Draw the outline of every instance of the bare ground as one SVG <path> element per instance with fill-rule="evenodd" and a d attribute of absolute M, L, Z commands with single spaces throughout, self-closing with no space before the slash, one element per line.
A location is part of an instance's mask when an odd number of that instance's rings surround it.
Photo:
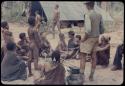
<path fill-rule="evenodd" d="M 110 63 L 109 67 L 105 68 L 100 67 L 102 66 L 97 66 L 96 71 L 94 77 L 94 81 L 89 81 L 88 77 L 90 73 L 90 70 L 91 66 L 90 62 L 88 62 L 86 63 L 85 78 L 85 83 L 83 84 L 88 85 L 110 85 L 108 84 L 113 85 L 118 85 L 123 83 L 123 70 L 115 71 L 111 71 L 112 65 L 113 62 L 116 49 L 116 48 L 118 45 L 118 44 L 122 43 L 123 39 L 123 34 L 124 36 L 123 30 L 124 32 L 123 27 L 122 28 L 120 24 L 119 28 L 115 28 L 117 29 L 113 32 L 107 33 L 105 34 L 108 35 L 111 37 L 111 49 L 110 53 L 111 53 Z M 13 33 L 15 41 L 16 43 L 19 39 L 19 33 L 23 32 L 27 33 L 27 30 L 28 26 L 23 24 L 13 23 L 9 23 L 10 27 L 10 29 Z M 3 82 L 3 84 L 33 84 L 33 79 L 34 81 L 33 77 L 31 77 L 24 81 L 22 80 L 17 80 L 9 82 Z M 57 45 L 58 41 L 58 34 L 56 34 L 56 38 L 54 39 L 53 39 L 51 34 L 47 35 L 47 37 L 51 44 L 54 49 Z M 69 65 L 74 65 L 79 67 L 80 61 L 78 60 L 68 60 L 64 62 L 64 63 L 66 70 Z M 65 33 L 66 39 L 66 43 L 68 39 L 67 32 L 71 29 L 64 28 L 66 29 L 62 29 L 62 32 Z M 80 34 L 82 35 L 83 30 L 80 31 L 78 27 L 77 29 L 72 29 L 77 33 L 75 34 Z M 39 72 L 34 70 L 34 68 L 32 65 L 33 68 L 32 68 L 34 75 L 35 75 L 39 76 Z M 42 64 L 45 62 L 44 59 L 40 59 L 39 63 Z M 124 63 L 123 61 L 124 57 L 122 60 L 122 63 Z M 66 71 L 66 75 L 68 74 Z"/>

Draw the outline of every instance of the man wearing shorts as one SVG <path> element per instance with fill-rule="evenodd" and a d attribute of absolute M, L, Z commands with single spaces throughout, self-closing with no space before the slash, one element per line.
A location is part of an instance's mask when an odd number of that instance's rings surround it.
<path fill-rule="evenodd" d="M 80 59 L 81 57 L 80 64 L 80 71 L 84 76 L 85 65 L 86 59 L 86 55 L 89 54 L 91 55 L 91 61 L 92 59 L 91 64 L 92 64 L 91 68 L 91 72 L 89 78 L 90 82 L 91 80 L 92 82 L 94 73 L 96 66 L 96 53 L 95 49 L 98 44 L 98 41 L 99 35 L 103 33 L 104 31 L 102 20 L 102 17 L 99 13 L 95 12 L 94 7 L 94 2 L 90 1 L 89 1 L 85 3 L 86 7 L 88 10 L 88 12 L 85 16 L 85 35 L 82 40 L 80 46 Z"/>

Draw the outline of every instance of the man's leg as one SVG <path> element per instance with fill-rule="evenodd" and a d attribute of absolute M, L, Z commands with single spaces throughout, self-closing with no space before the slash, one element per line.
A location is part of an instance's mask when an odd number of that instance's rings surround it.
<path fill-rule="evenodd" d="M 60 22 L 61 21 L 57 21 L 57 26 L 59 33 L 61 33 Z"/>
<path fill-rule="evenodd" d="M 121 53 L 122 49 L 120 45 L 119 45 L 116 51 L 116 52 L 113 64 L 115 67 L 111 70 L 116 70 L 117 68 L 121 69 L 122 67 L 121 61 L 122 59 L 122 51 Z"/>
<path fill-rule="evenodd" d="M 31 66 L 32 60 L 32 54 L 33 53 L 29 52 L 29 57 L 30 57 L 28 61 L 27 62 L 28 66 L 29 76 L 28 74 L 29 77 L 33 75 L 32 72 Z"/>
<path fill-rule="evenodd" d="M 81 52 L 80 55 L 80 73 L 83 74 L 84 74 L 85 68 L 86 58 L 86 54 Z"/>
<path fill-rule="evenodd" d="M 31 65 L 31 61 L 28 61 L 28 65 L 29 75 L 28 74 L 29 77 L 33 75 L 32 72 Z"/>
<path fill-rule="evenodd" d="M 56 25 L 53 20 L 52 26 L 52 30 L 53 38 L 55 38 L 55 27 Z"/>
<path fill-rule="evenodd" d="M 89 78 L 90 81 L 93 81 L 93 76 L 95 71 L 96 65 L 96 51 L 93 51 L 92 53 L 91 66 L 91 72 Z"/>
<path fill-rule="evenodd" d="M 35 48 L 34 46 L 33 54 L 34 60 L 34 64 L 35 70 L 38 70 L 38 61 L 39 55 L 39 51 L 36 46 Z"/>

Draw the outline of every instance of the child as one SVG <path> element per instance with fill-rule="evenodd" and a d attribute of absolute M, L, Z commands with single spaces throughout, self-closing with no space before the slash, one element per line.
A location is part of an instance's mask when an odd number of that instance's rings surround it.
<path fill-rule="evenodd" d="M 107 67 L 109 63 L 110 55 L 110 45 L 109 40 L 110 42 L 110 37 L 106 38 L 107 37 L 103 36 L 101 38 L 101 43 L 99 44 L 99 48 L 102 49 L 98 51 L 96 55 L 97 57 L 97 65 L 102 65 L 103 67 Z"/>
<path fill-rule="evenodd" d="M 9 26 L 7 22 L 8 21 L 5 21 L 1 22 L 1 29 L 3 37 L 5 43 L 8 43 L 10 41 L 14 41 L 12 34 L 13 33 L 9 31 Z M 13 40 L 10 40 L 11 39 Z"/>
<path fill-rule="evenodd" d="M 42 43 L 41 42 L 40 36 L 37 30 L 39 25 L 39 24 L 34 23 L 37 21 L 35 21 L 35 17 L 31 16 L 30 16 L 28 20 L 29 27 L 28 30 L 28 34 L 30 43 L 29 44 L 30 48 L 29 53 L 30 61 L 28 65 L 31 71 L 31 64 L 32 60 L 34 60 L 34 64 L 35 70 L 38 70 L 38 62 L 39 52 L 39 48 L 40 48 Z M 30 71 L 29 76 L 32 76 L 32 74 Z"/>
<path fill-rule="evenodd" d="M 56 51 L 57 51 L 61 54 L 61 58 L 65 58 L 67 55 L 68 50 L 67 45 L 65 41 L 65 37 L 63 33 L 60 33 L 59 36 L 59 42 L 55 50 Z"/>
<path fill-rule="evenodd" d="M 20 40 L 17 44 L 18 47 L 17 52 L 19 55 L 23 56 L 27 56 L 29 49 L 29 43 L 26 37 L 26 34 L 24 33 L 20 33 L 19 36 Z"/>
<path fill-rule="evenodd" d="M 29 41 L 27 40 L 26 35 L 25 33 L 20 33 L 19 36 L 20 40 L 17 44 L 17 54 L 20 56 L 28 56 L 29 58 L 29 54 L 30 52 L 29 53 L 30 48 L 29 45 Z M 31 69 L 29 65 L 28 65 L 29 75 L 29 76 L 33 75 Z M 30 59 L 28 59 L 27 62 L 29 64 L 31 63 Z"/>
<path fill-rule="evenodd" d="M 77 54 L 73 56 L 77 59 L 79 59 L 80 46 L 81 39 L 81 35 L 76 35 L 75 38 L 75 48 L 74 53 Z"/>
<path fill-rule="evenodd" d="M 41 57 L 41 53 L 46 53 L 48 56 L 51 56 L 53 50 L 48 40 L 47 40 L 45 35 L 47 35 L 45 33 L 41 33 L 41 38 L 42 42 L 41 47 L 39 52 Z M 42 54 L 42 55 L 43 55 L 44 54 Z"/>
<path fill-rule="evenodd" d="M 66 50 L 67 52 L 67 44 L 66 46 L 65 38 L 64 34 L 60 33 L 59 36 L 59 42 L 57 48 L 56 46 L 56 50 L 57 50 L 61 53 L 65 52 Z"/>
<path fill-rule="evenodd" d="M 74 39 L 75 41 L 74 37 L 75 39 L 74 35 L 75 37 L 75 32 L 73 31 L 69 31 L 68 34 L 69 38 L 70 38 L 68 42 L 68 50 L 72 50 L 72 48 L 75 48 Z"/>
<path fill-rule="evenodd" d="M 2 48 L 1 49 L 2 53 L 1 58 L 1 63 L 4 56 L 7 51 L 6 46 L 6 44 L 10 42 L 14 42 L 14 40 L 12 32 L 9 31 L 9 26 L 7 22 L 8 21 L 5 21 L 1 22 L 1 30 L 3 38 Z"/>
<path fill-rule="evenodd" d="M 75 48 L 79 48 L 78 47 L 80 43 L 81 38 L 78 34 L 76 38 L 73 36 L 75 35 L 74 31 L 70 31 L 69 33 L 68 31 L 69 36 L 70 40 L 69 38 L 68 45 L 68 57 L 67 55 L 66 59 L 75 58 L 76 56 L 75 57 L 77 49 Z M 79 39 L 80 39 L 80 40 L 79 41 Z"/>
<path fill-rule="evenodd" d="M 75 46 L 76 48 L 80 46 L 81 36 L 82 35 L 76 35 L 75 38 Z"/>

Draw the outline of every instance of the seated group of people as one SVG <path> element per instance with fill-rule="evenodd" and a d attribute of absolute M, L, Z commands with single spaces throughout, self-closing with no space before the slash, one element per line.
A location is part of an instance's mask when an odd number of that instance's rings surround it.
<path fill-rule="evenodd" d="M 27 38 L 25 33 L 20 33 L 19 36 L 20 39 L 18 43 L 16 44 L 14 41 L 14 39 L 11 40 L 13 37 L 12 33 L 10 32 L 8 27 L 8 23 L 6 22 L 2 22 L 1 25 L 2 33 L 4 37 L 4 44 L 2 45 L 1 60 L 1 80 L 4 81 L 10 81 L 22 79 L 20 80 L 26 80 L 27 78 L 27 69 L 26 69 L 28 66 L 28 68 L 30 77 L 32 75 L 31 68 L 29 65 L 31 62 L 32 58 L 28 58 L 30 57 L 29 55 L 30 49 L 29 42 L 30 42 Z M 64 84 L 65 72 L 65 70 L 63 66 L 60 62 L 60 53 L 57 53 L 55 50 L 53 53 L 52 51 L 51 58 L 52 58 L 51 62 L 48 63 L 50 64 L 46 64 L 42 66 L 38 64 L 39 70 L 44 73 L 40 73 L 43 74 L 44 74 L 46 78 L 44 81 L 40 81 L 40 79 L 35 79 L 34 82 L 36 84 L 52 84 L 50 83 L 57 84 Z M 46 41 L 48 40 L 44 39 L 45 40 L 43 44 L 44 44 L 42 48 L 44 48 L 46 51 L 46 48 L 51 47 L 46 43 L 50 44 Z M 59 76 L 57 77 L 53 78 L 54 76 Z M 8 33 L 11 33 L 11 34 L 8 35 Z M 60 77 L 61 74 L 62 77 Z M 43 36 L 42 39 L 44 38 Z M 34 57 L 33 59 L 35 59 Z M 56 83 L 55 81 L 56 79 Z"/>
<path fill-rule="evenodd" d="M 9 31 L 9 27 L 7 22 L 3 22 L 1 23 L 2 31 L 4 39 L 4 43 L 2 48 L 1 57 L 1 80 L 6 81 L 10 81 L 19 79 L 26 80 L 27 78 L 27 73 L 26 68 L 28 65 L 29 75 L 29 76 L 33 75 L 31 69 L 31 62 L 32 60 L 37 58 L 29 58 L 32 53 L 30 50 L 31 46 L 29 42 L 31 42 L 27 38 L 25 33 L 20 33 L 19 35 L 20 41 L 16 44 L 14 41 L 13 37 L 12 32 Z M 51 66 L 46 66 L 46 64 L 42 66 L 40 64 L 40 66 L 38 65 L 40 71 L 42 71 L 42 73 L 40 73 L 46 77 L 44 79 L 38 78 L 40 79 L 35 79 L 35 84 L 64 84 L 65 73 L 65 69 L 61 63 L 60 62 L 60 58 L 65 59 L 77 58 L 80 56 L 78 56 L 80 51 L 79 47 L 80 45 L 81 37 L 80 35 L 76 35 L 75 37 L 75 32 L 73 31 L 69 31 L 68 34 L 69 38 L 68 45 L 66 44 L 65 39 L 65 35 L 62 33 L 59 34 L 59 41 L 58 45 L 55 50 L 53 50 L 49 42 L 43 34 L 41 34 L 42 45 L 43 46 L 39 47 L 39 54 L 40 56 L 42 51 L 43 52 L 50 56 L 52 59 L 53 60 L 49 63 L 50 65 Z M 110 42 L 109 44 L 110 39 L 103 36 L 101 38 L 101 43 L 99 43 L 99 47 L 102 48 L 98 51 L 97 52 L 96 56 L 97 58 L 97 65 L 101 65 L 107 67 L 109 63 L 110 53 Z M 121 64 L 120 60 L 121 61 L 123 50 L 123 45 L 119 45 L 117 50 L 116 53 L 114 61 L 114 63 L 112 63 L 116 66 L 111 70 L 115 70 L 120 69 L 122 68 Z M 29 51 L 31 54 L 29 56 Z M 35 62 L 34 65 L 35 67 Z M 42 75 L 41 77 L 43 77 Z"/>
<path fill-rule="evenodd" d="M 74 31 L 69 31 L 68 34 L 69 37 L 68 46 L 65 41 L 65 37 L 64 34 L 60 33 L 59 36 L 59 40 L 60 40 L 57 47 L 56 46 L 56 51 L 59 51 L 61 55 L 62 58 L 65 59 L 72 59 L 70 58 L 74 59 L 72 58 L 77 58 L 78 52 L 79 54 L 79 49 L 81 37 L 80 35 L 76 35 L 76 37 Z"/>

